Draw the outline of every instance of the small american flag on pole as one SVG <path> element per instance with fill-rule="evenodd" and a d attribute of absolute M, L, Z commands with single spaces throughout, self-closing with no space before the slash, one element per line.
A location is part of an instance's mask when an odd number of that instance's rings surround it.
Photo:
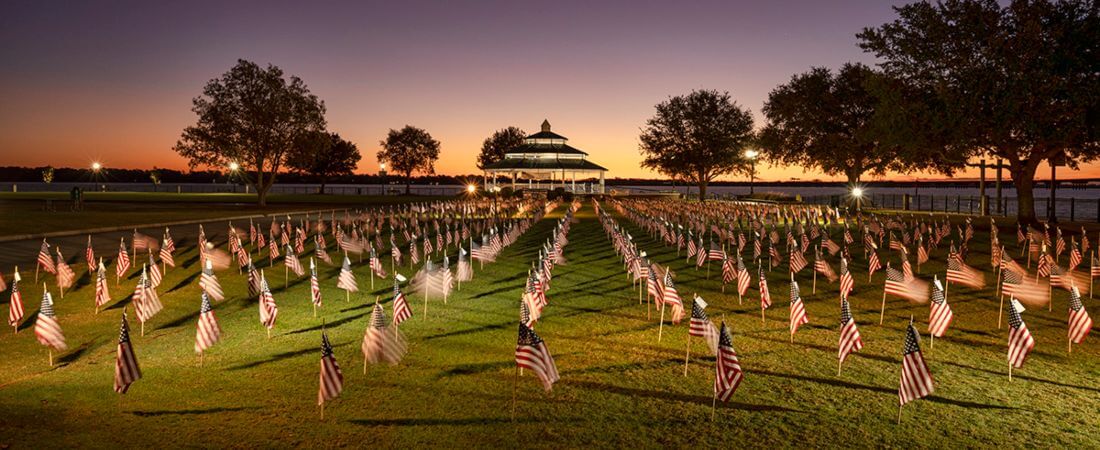
<path fill-rule="evenodd" d="M 300 277 L 305 273 L 297 254 L 291 246 L 287 244 L 286 255 L 284 259 L 284 263 L 289 271 Z"/>
<path fill-rule="evenodd" d="M 518 327 L 518 338 L 515 353 L 515 359 L 518 367 L 528 369 L 535 373 L 541 381 L 546 391 L 550 391 L 554 383 L 560 379 L 556 365 L 545 343 L 532 329 L 521 323 Z"/>
<path fill-rule="evenodd" d="M 55 247 L 56 257 L 57 257 L 56 266 L 56 280 L 63 298 L 64 290 L 72 286 L 75 280 L 75 273 L 65 261 L 60 251 L 59 247 Z"/>
<path fill-rule="evenodd" d="M 765 310 L 770 307 L 771 303 L 770 293 L 768 288 L 766 275 L 764 269 L 761 267 L 759 271 L 759 277 L 758 286 L 760 295 L 761 303 L 761 309 Z"/>
<path fill-rule="evenodd" d="M 120 246 L 116 261 L 116 278 L 120 278 L 128 272 L 131 263 L 129 253 L 125 244 L 124 239 L 120 238 Z"/>
<path fill-rule="evenodd" d="M 743 378 L 743 372 L 732 343 L 732 338 L 727 325 L 723 322 L 720 328 L 716 364 L 716 372 L 714 386 L 714 393 L 715 399 L 725 402 L 730 399 L 739 386 Z"/>
<path fill-rule="evenodd" d="M 323 331 L 322 336 L 320 369 L 318 399 L 318 405 L 323 405 L 325 402 L 333 400 L 339 396 L 342 391 L 343 385 L 343 375 L 334 355 L 332 346 L 329 341 L 327 334 Z"/>
<path fill-rule="evenodd" d="M 343 289 L 349 292 L 358 292 L 357 282 L 351 268 L 350 260 L 345 253 L 345 255 L 341 270 L 338 276 L 337 285 L 338 288 Z"/>
<path fill-rule="evenodd" d="M 395 274 L 394 283 L 394 293 L 393 304 L 394 312 L 393 325 L 396 326 L 402 323 L 412 317 L 412 312 L 409 306 L 406 298 L 400 288 L 400 282 L 403 277 Z"/>
<path fill-rule="evenodd" d="M 65 339 L 53 308 L 53 302 L 51 293 L 43 285 L 44 291 L 42 301 L 35 325 L 35 334 L 39 343 L 50 348 L 61 351 L 67 349 Z"/>
<path fill-rule="evenodd" d="M 311 301 L 316 308 L 322 306 L 322 294 L 319 283 L 316 266 L 313 258 L 310 258 L 310 279 Z"/>
<path fill-rule="evenodd" d="M 220 301 L 224 300 L 224 294 L 216 275 L 214 274 L 211 260 L 206 260 L 203 270 L 200 276 L 199 283 L 200 287 L 208 296 L 216 301 Z"/>
<path fill-rule="evenodd" d="M 201 299 L 200 315 L 198 319 L 195 346 L 195 352 L 201 354 L 220 340 L 220 336 L 221 330 L 207 294 L 202 292 Z"/>
<path fill-rule="evenodd" d="M 17 269 L 15 270 L 10 288 L 9 305 L 9 315 L 8 322 L 10 326 L 17 327 L 24 316 L 24 308 L 22 300 L 22 296 L 18 286 L 18 284 L 21 279 L 20 275 Z"/>
<path fill-rule="evenodd" d="M 692 311 L 689 326 L 689 335 L 704 338 L 710 347 L 712 352 L 715 352 L 717 347 L 717 331 L 715 327 L 708 317 L 705 311 L 707 304 L 702 298 L 695 296 L 692 305 Z"/>
<path fill-rule="evenodd" d="M 142 376 L 131 341 L 129 327 L 124 310 L 121 321 L 119 341 L 117 349 L 115 369 L 114 386 L 114 391 L 120 394 L 125 394 L 128 390 L 131 384 L 139 380 Z"/>
<path fill-rule="evenodd" d="M 950 307 L 947 303 L 944 290 L 941 286 L 940 281 L 935 277 L 932 284 L 932 291 L 930 307 L 930 314 L 928 328 L 930 335 L 937 337 L 942 337 L 945 333 L 953 319 L 953 313 Z"/>
<path fill-rule="evenodd" d="M 1093 324 L 1092 320 L 1085 309 L 1082 302 L 1078 288 L 1074 285 L 1070 291 L 1070 295 L 1068 325 L 1068 340 L 1074 344 L 1080 344 L 1086 337 L 1089 333 Z"/>
<path fill-rule="evenodd" d="M 55 265 L 49 250 L 49 244 L 43 239 L 37 259 L 37 263 L 42 270 L 52 274 L 56 273 Z"/>
<path fill-rule="evenodd" d="M 370 322 L 365 332 L 361 347 L 366 362 L 374 364 L 385 362 L 395 366 L 406 353 L 406 344 L 398 332 L 391 333 L 387 331 L 387 322 L 382 304 L 375 303 L 371 316 Z"/>
<path fill-rule="evenodd" d="M 859 331 L 850 310 L 850 306 L 847 297 L 842 297 L 841 302 L 840 327 L 840 332 L 838 352 L 839 362 L 841 365 L 851 353 L 861 350 L 863 345 Z"/>
<path fill-rule="evenodd" d="M 800 326 L 809 322 L 803 302 L 800 296 L 800 290 L 797 281 L 792 280 L 790 287 L 790 322 L 789 327 L 792 338 Z"/>
<path fill-rule="evenodd" d="M 901 406 L 911 401 L 930 395 L 934 389 L 934 380 L 925 362 L 919 345 L 920 341 L 920 335 L 911 321 L 907 328 L 903 351 L 901 380 L 899 390 L 899 401 Z"/>
<path fill-rule="evenodd" d="M 278 308 L 272 293 L 271 292 L 262 270 L 260 279 L 261 287 L 261 292 L 258 306 L 260 321 L 263 326 L 269 330 L 274 328 L 278 313 Z"/>
<path fill-rule="evenodd" d="M 1022 367 L 1030 351 L 1034 348 L 1035 342 L 1022 318 L 1021 313 L 1025 308 L 1014 298 L 1010 300 L 1011 304 L 1008 313 L 1009 334 L 1008 345 L 1008 362 L 1011 367 L 1018 368 Z"/>

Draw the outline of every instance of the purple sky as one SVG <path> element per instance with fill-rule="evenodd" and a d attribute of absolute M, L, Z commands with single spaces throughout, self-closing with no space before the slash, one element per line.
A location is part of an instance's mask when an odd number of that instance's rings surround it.
<path fill-rule="evenodd" d="M 532 132 L 544 118 L 615 176 L 655 176 L 638 168 L 637 135 L 658 101 L 699 88 L 726 90 L 757 115 L 770 89 L 812 66 L 838 67 L 848 61 L 874 62 L 857 48 L 854 35 L 863 27 L 881 24 L 895 17 L 887 1 L 808 1 L 740 2 L 600 2 L 596 1 L 482 2 L 94 2 L 8 1 L 0 9 L 0 55 L 5 67 L 0 72 L 0 164 L 81 166 L 97 158 L 114 167 L 184 167 L 186 162 L 170 150 L 184 127 L 194 122 L 189 103 L 206 81 L 226 71 L 239 58 L 274 64 L 301 78 L 327 103 L 329 128 L 358 144 L 364 156 L 359 170 L 372 173 L 378 167 L 373 155 L 387 129 L 410 124 L 428 129 L 444 145 L 437 171 L 450 174 L 473 173 L 475 154 L 488 133 L 512 124 Z M 765 169 L 763 178 L 814 177 L 793 169 Z"/>

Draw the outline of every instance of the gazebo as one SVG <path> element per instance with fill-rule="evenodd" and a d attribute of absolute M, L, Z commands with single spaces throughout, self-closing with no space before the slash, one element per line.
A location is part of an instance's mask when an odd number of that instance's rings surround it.
<path fill-rule="evenodd" d="M 587 153 L 567 144 L 567 138 L 551 131 L 550 123 L 545 119 L 541 126 L 541 131 L 526 137 L 521 145 L 506 151 L 503 159 L 484 167 L 485 186 L 490 189 L 497 187 L 497 178 L 502 176 L 508 178 L 512 189 L 551 190 L 560 187 L 572 193 L 604 193 L 605 168 L 587 160 Z M 599 184 L 584 183 L 578 188 L 577 182 L 578 174 L 581 180 L 598 177 Z M 526 186 L 516 184 L 521 180 L 526 180 Z"/>

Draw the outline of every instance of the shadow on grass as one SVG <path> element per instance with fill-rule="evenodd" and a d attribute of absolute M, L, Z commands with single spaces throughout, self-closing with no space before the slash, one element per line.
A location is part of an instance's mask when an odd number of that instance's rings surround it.
<path fill-rule="evenodd" d="M 228 370 L 241 370 L 248 369 L 290 358 L 318 351 L 315 347 L 309 347 L 307 348 L 285 352 L 278 353 L 266 359 L 233 366 L 228 368 Z"/>
<path fill-rule="evenodd" d="M 180 410 L 164 410 L 142 411 L 130 411 L 126 413 L 141 417 L 151 417 L 177 415 L 199 415 L 212 414 L 224 412 L 232 412 L 259 409 L 254 407 L 219 407 L 215 408 Z"/>
<path fill-rule="evenodd" d="M 590 389 L 637 398 L 638 397 L 677 401 L 707 406 L 711 406 L 713 398 L 711 396 L 695 395 L 632 388 L 587 381 L 566 381 L 561 382 L 569 386 L 574 386 L 585 389 Z M 758 412 L 805 412 L 798 410 L 776 405 L 770 405 L 752 404 L 740 402 L 728 402 L 718 408 L 733 409 Z"/>
<path fill-rule="evenodd" d="M 32 313 L 24 318 L 22 323 L 18 324 L 18 331 L 22 331 L 29 328 L 33 327 L 37 319 L 38 315 L 38 311 L 34 311 L 36 312 Z"/>
<path fill-rule="evenodd" d="M 194 282 L 201 275 L 201 271 L 199 271 L 190 275 L 182 280 L 165 293 L 170 293 L 176 291 L 185 287 Z"/>
<path fill-rule="evenodd" d="M 386 419 L 357 419 L 349 420 L 348 422 L 356 425 L 367 426 L 458 426 L 479 425 L 513 423 L 532 423 L 536 422 L 545 423 L 545 418 L 539 417 L 517 418 L 514 420 L 508 417 L 500 417 L 496 418 L 456 418 L 452 419 L 436 418 L 408 418 Z M 562 422 L 563 420 L 555 417 L 554 422 Z"/>
<path fill-rule="evenodd" d="M 486 363 L 462 364 L 440 373 L 436 378 L 443 378 L 452 376 L 469 375 L 497 370 L 511 367 L 515 367 L 515 362 L 511 360 L 506 361 L 492 362 Z"/>
<path fill-rule="evenodd" d="M 315 331 L 318 331 L 325 327 L 336 327 L 364 317 L 370 313 L 363 313 L 350 316 L 323 324 L 299 329 L 283 333 L 280 335 L 292 335 Z"/>
<path fill-rule="evenodd" d="M 58 358 L 58 367 L 65 367 L 75 362 L 88 353 L 102 345 L 102 343 L 97 344 L 97 340 L 94 339 L 84 343 L 72 351 Z"/>
<path fill-rule="evenodd" d="M 1086 386 L 1076 385 L 1023 375 L 1017 372 L 1012 375 L 1014 379 L 1019 379 L 1069 388 L 1085 390 L 1095 392 L 1100 392 L 1100 388 Z M 1006 372 L 979 368 L 949 361 L 942 361 L 941 363 L 957 367 L 991 374 L 999 376 L 1005 376 Z"/>

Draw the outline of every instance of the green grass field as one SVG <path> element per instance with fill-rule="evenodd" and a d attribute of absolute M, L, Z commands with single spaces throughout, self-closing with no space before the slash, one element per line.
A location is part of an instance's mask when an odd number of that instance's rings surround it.
<path fill-rule="evenodd" d="M 0 194 L 0 213 L 4 218 L 0 223 L 0 236 L 39 232 L 43 230 L 66 231 L 125 225 L 137 225 L 190 220 L 211 219 L 247 215 L 333 208 L 342 209 L 436 200 L 441 197 L 399 196 L 296 195 L 270 195 L 268 206 L 261 208 L 256 205 L 256 196 L 249 194 L 197 194 L 114 192 L 90 192 L 85 195 L 84 211 L 72 211 L 67 192 L 5 192 Z M 52 211 L 47 209 L 48 201 L 52 201 Z"/>
<path fill-rule="evenodd" d="M 1066 293 L 1055 293 L 1054 311 L 1030 310 L 1023 315 L 1038 343 L 1026 365 L 1007 381 L 1005 353 L 1007 329 L 997 330 L 997 303 L 991 287 L 981 291 L 952 286 L 948 295 L 956 318 L 945 338 L 922 344 L 937 386 L 934 396 L 906 405 L 902 425 L 897 425 L 897 392 L 904 327 L 913 315 L 924 332 L 929 307 L 889 298 L 884 325 L 878 325 L 882 272 L 868 285 L 865 260 L 851 265 L 857 281 L 852 307 L 866 346 L 837 375 L 836 352 L 838 309 L 835 284 L 820 282 L 812 295 L 809 270 L 798 276 L 811 321 L 789 343 L 786 268 L 772 271 L 770 283 L 774 304 L 761 324 L 755 284 L 744 301 L 720 293 L 720 271 L 715 263 L 708 278 L 620 217 L 652 258 L 677 270 L 680 295 L 688 300 L 695 291 L 710 303 L 709 316 L 729 323 L 746 378 L 729 404 L 719 406 L 716 420 L 710 421 L 714 361 L 701 340 L 694 340 L 687 376 L 683 375 L 688 323 L 665 327 L 659 343 L 656 310 L 651 320 L 588 204 L 584 206 L 570 232 L 565 265 L 556 268 L 548 306 L 536 328 L 554 354 L 562 379 L 548 396 L 530 373 L 518 380 L 516 421 L 510 420 L 518 307 L 526 271 L 563 208 L 537 224 L 445 304 L 432 300 L 426 320 L 421 296 L 411 296 L 415 316 L 400 329 L 410 342 L 408 356 L 397 366 L 371 366 L 364 375 L 359 346 L 375 295 L 381 295 L 389 315 L 391 282 L 378 280 L 372 292 L 366 265 L 355 265 L 360 285 L 369 287 L 349 303 L 335 286 L 336 267 L 322 274 L 325 303 L 318 318 L 312 317 L 306 277 L 282 290 L 282 266 L 267 270 L 280 311 L 273 339 L 266 339 L 253 299 L 246 299 L 245 278 L 230 270 L 219 274 L 229 299 L 215 306 L 224 334 L 200 367 L 193 346 L 199 299 L 193 242 L 182 243 L 175 261 L 191 265 L 168 271 L 160 291 L 166 309 L 150 321 L 142 337 L 132 313 L 133 341 L 144 375 L 121 401 L 111 388 L 121 302 L 94 316 L 90 278 L 81 276 L 78 289 L 55 303 L 71 350 L 57 356 L 58 367 L 47 367 L 47 351 L 33 339 L 33 321 L 27 320 L 19 334 L 0 334 L 4 357 L 0 369 L 0 447 L 145 446 L 438 446 L 442 447 L 527 446 L 552 448 L 597 447 L 989 447 L 1100 448 L 1100 335 L 1096 331 L 1070 354 L 1065 351 Z M 321 319 L 325 320 L 345 377 L 345 390 L 319 420 L 316 404 Z M 988 235 L 979 232 L 968 262 L 988 270 Z M 23 283 L 28 313 L 36 311 L 42 288 Z M 942 271 L 945 249 L 941 247 L 920 276 Z M 133 280 L 111 290 L 115 300 L 128 296 Z M 1100 310 L 1096 301 L 1085 300 L 1095 317 Z"/>

